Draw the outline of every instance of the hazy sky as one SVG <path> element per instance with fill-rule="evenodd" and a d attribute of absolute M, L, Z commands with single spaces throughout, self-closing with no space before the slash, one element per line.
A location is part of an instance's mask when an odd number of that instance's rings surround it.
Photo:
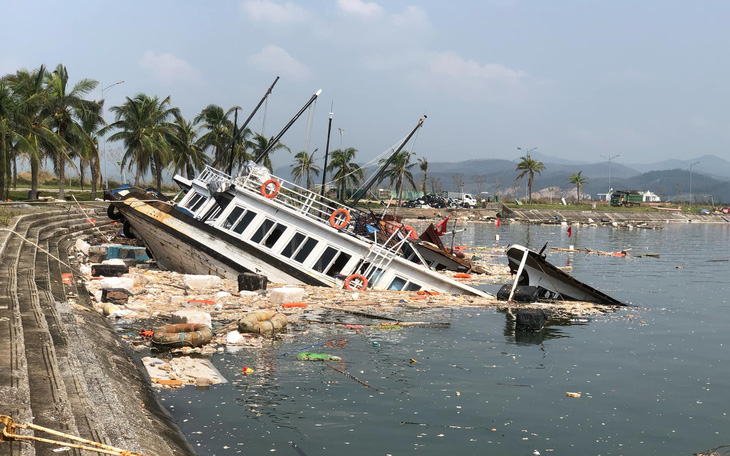
<path fill-rule="evenodd" d="M 190 119 L 209 103 L 242 107 L 241 117 L 246 118 L 277 74 L 281 76 L 265 111 L 250 126 L 273 136 L 318 88 L 323 90 L 314 112 L 309 150 L 324 151 L 328 113 L 334 104 L 332 147 L 356 147 L 361 164 L 375 157 L 406 135 L 422 114 L 429 115 L 412 150 L 430 161 L 458 161 L 477 158 L 518 158 L 518 146 L 560 158 L 598 162 L 601 155 L 621 154 L 618 160 L 628 164 L 713 154 L 728 159 L 729 127 L 730 50 L 730 3 L 724 0 L 690 1 L 665 0 L 601 1 L 488 0 L 478 1 L 395 0 L 371 2 L 356 0 L 281 1 L 267 0 L 213 1 L 82 1 L 50 2 L 1 0 L 0 74 L 64 63 L 73 82 L 83 77 L 98 80 L 105 87 L 122 79 L 126 82 L 105 92 L 108 107 L 140 92 L 167 97 Z M 278 152 L 274 163 L 288 166 L 295 153 L 305 148 L 307 116 L 282 139 L 294 153 Z"/>

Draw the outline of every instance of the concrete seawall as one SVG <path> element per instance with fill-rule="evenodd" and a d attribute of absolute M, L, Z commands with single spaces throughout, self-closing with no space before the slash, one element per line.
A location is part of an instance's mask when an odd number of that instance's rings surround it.
<path fill-rule="evenodd" d="M 17 423 L 30 423 L 127 450 L 149 455 L 195 455 L 194 451 L 167 412 L 159 403 L 146 377 L 105 317 L 94 310 L 73 256 L 69 257 L 69 250 L 77 238 L 97 236 L 118 228 L 110 226 L 104 211 L 45 208 L 37 213 L 16 218 L 0 232 L 0 335 L 4 343 L 0 360 L 0 414 L 9 416 Z M 14 441 L 0 441 L 0 456 L 9 455 L 31 456 L 57 454 L 58 446 L 37 442 Z M 49 434 L 35 432 L 37 437 L 54 438 Z M 19 430 L 17 434 L 30 435 L 29 431 Z M 88 454 L 73 449 L 70 454 Z"/>

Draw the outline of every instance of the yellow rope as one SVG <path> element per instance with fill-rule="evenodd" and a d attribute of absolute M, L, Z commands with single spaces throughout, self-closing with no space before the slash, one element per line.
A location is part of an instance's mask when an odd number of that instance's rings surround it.
<path fill-rule="evenodd" d="M 36 441 L 49 444 L 80 449 L 105 454 L 124 456 L 145 456 L 142 454 L 129 451 L 107 445 L 43 427 L 29 423 L 22 424 L 14 422 L 10 416 L 4 415 L 0 415 L 0 422 L 5 425 L 2 432 L 2 440 L 21 440 Z M 81 445 L 72 443 L 53 440 L 40 437 L 21 435 L 15 433 L 17 428 L 24 429 L 29 429 L 44 432 L 78 442 L 86 445 Z"/>

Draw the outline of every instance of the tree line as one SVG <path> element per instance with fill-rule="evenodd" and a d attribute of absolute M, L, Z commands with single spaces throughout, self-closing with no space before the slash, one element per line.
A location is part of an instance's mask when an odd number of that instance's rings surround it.
<path fill-rule="evenodd" d="M 271 152 L 290 149 L 280 141 L 270 147 L 272 139 L 248 129 L 236 132 L 230 117 L 238 107 L 226 109 L 211 103 L 191 120 L 184 119 L 178 108 L 172 106 L 170 97 L 162 98 L 141 93 L 133 97 L 126 97 L 124 103 L 109 108 L 114 120 L 108 124 L 103 117 L 104 99 L 94 100 L 89 97 L 99 86 L 98 81 L 83 78 L 71 87 L 67 68 L 61 63 L 51 71 L 43 65 L 33 70 L 22 69 L 0 78 L 0 199 L 7 199 L 11 185 L 16 186 L 19 159 L 30 162 L 31 184 L 30 199 L 37 199 L 40 173 L 43 164 L 50 160 L 58 180 L 60 199 L 65 198 L 65 182 L 67 166 L 78 173 L 83 187 L 88 169 L 92 199 L 104 187 L 99 144 L 101 138 L 109 134 L 108 141 L 121 143 L 123 151 L 120 168 L 132 172 L 136 186 L 148 175 L 152 175 L 156 188 L 161 189 L 163 169 L 191 178 L 211 163 L 223 168 L 238 166 L 255 158 L 261 158 L 262 164 L 272 171 Z M 341 199 L 364 179 L 364 172 L 355 161 L 357 149 L 351 147 L 332 151 L 327 170 Z M 417 187 L 411 172 L 413 152 L 401 151 L 381 177 L 381 181 L 389 178 L 400 199 L 404 184 Z M 313 158 L 316 151 L 311 153 L 304 151 L 297 153 L 291 166 L 296 182 L 309 188 L 313 186 L 312 176 L 318 176 L 321 170 Z M 424 172 L 422 190 L 426 191 L 428 161 L 424 158 L 419 160 L 420 169 Z M 268 149 L 266 156 L 260 155 Z"/>

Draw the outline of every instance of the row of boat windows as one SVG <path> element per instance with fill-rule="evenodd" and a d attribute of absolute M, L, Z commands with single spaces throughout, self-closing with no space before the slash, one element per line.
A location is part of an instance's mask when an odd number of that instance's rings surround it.
<path fill-rule="evenodd" d="M 353 256 L 328 245 L 310 268 L 331 277 L 337 277 Z M 321 241 L 297 231 L 281 250 L 280 254 L 303 265 Z M 272 249 L 289 227 L 266 217 L 250 237 L 250 241 Z M 241 235 L 258 214 L 251 210 L 236 206 L 228 215 L 221 225 L 223 229 L 231 231 Z M 387 289 L 396 290 L 417 291 L 422 287 L 396 276 Z M 205 196 L 195 193 L 183 206 L 193 214 L 203 206 L 207 200 Z M 201 218 L 209 224 L 215 221 L 225 208 L 217 204 Z M 383 272 L 380 268 L 376 268 L 371 277 L 374 284 Z M 362 262 L 357 269 L 359 273 L 364 273 L 370 264 Z"/>

